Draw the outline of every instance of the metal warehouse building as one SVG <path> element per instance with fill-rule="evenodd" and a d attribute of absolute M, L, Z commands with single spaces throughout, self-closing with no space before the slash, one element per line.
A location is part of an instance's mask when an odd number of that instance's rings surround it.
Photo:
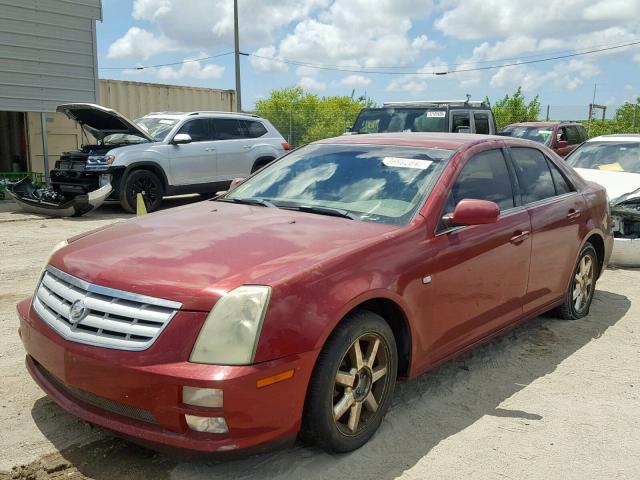
<path fill-rule="evenodd" d="M 106 80 L 99 80 L 96 41 L 96 21 L 102 19 L 101 0 L 0 0 L 0 120 L 0 172 L 32 171 L 45 172 L 45 161 L 51 168 L 62 151 L 78 148 L 81 142 L 80 130 L 61 114 L 54 113 L 57 106 L 63 103 L 81 102 L 98 103 L 117 110 L 133 119 L 152 111 L 234 110 L 234 91 Z"/>

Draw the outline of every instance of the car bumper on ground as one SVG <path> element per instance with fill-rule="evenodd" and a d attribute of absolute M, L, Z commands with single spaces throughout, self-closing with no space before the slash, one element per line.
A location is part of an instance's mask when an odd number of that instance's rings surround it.
<path fill-rule="evenodd" d="M 613 244 L 613 248 L 609 263 L 611 266 L 626 267 L 640 267 L 640 238 L 635 239 L 627 238 L 615 238 Z"/>
<path fill-rule="evenodd" d="M 307 384 L 318 352 L 308 352 L 250 366 L 224 366 L 193 364 L 186 361 L 127 366 L 117 361 L 105 361 L 104 348 L 77 344 L 63 339 L 40 320 L 27 299 L 17 305 L 20 321 L 20 336 L 27 352 L 26 363 L 31 376 L 49 396 L 65 410 L 87 421 L 149 445 L 204 452 L 257 451 L 277 443 L 293 440 L 299 431 Z M 223 393 L 223 407 L 201 407 L 182 403 L 182 390 L 184 386 L 221 389 Z M 223 417 L 228 427 L 228 433 L 202 433 L 189 429 L 184 415 L 204 417 Z M 257 382 L 293 370 L 293 375 L 282 381 L 259 387 Z M 112 350 L 114 359 L 118 356 L 118 350 Z M 99 349 L 101 355 L 92 354 Z"/>

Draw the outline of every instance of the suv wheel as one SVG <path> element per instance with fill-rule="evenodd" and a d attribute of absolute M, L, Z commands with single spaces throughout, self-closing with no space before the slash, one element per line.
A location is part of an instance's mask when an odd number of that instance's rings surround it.
<path fill-rule="evenodd" d="M 273 161 L 274 161 L 274 158 L 260 158 L 255 161 L 253 166 L 251 170 L 251 174 L 267 165 Z"/>
<path fill-rule="evenodd" d="M 157 210 L 162 200 L 163 192 L 163 185 L 161 179 L 154 172 L 143 169 L 132 171 L 124 180 L 120 193 L 120 203 L 124 210 L 132 213 L 136 213 L 137 198 L 137 194 L 141 193 L 144 200 L 147 211 L 150 212 Z"/>

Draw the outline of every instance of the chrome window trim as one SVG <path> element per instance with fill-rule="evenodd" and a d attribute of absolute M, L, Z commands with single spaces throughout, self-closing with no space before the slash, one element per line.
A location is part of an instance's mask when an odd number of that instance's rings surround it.
<path fill-rule="evenodd" d="M 182 303 L 154 297 L 134 293 L 115 289 L 94 284 L 85 281 L 64 272 L 48 264 L 46 270 L 65 281 L 77 287 L 92 293 L 119 298 L 121 299 L 178 310 L 182 307 Z"/>

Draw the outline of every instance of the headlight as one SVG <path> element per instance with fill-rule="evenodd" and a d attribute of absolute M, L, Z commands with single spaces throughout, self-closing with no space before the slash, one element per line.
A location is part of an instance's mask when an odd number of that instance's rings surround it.
<path fill-rule="evenodd" d="M 271 291 L 270 287 L 246 285 L 236 288 L 222 297 L 216 304 L 209 314 L 199 334 L 190 357 L 190 361 L 196 363 L 231 365 L 247 365 L 253 362 L 256 348 L 262 324 L 268 305 Z"/>
<path fill-rule="evenodd" d="M 106 155 L 90 155 L 87 159 L 87 163 L 93 165 L 108 165 L 112 164 L 115 160 L 115 155 L 111 154 Z"/>

